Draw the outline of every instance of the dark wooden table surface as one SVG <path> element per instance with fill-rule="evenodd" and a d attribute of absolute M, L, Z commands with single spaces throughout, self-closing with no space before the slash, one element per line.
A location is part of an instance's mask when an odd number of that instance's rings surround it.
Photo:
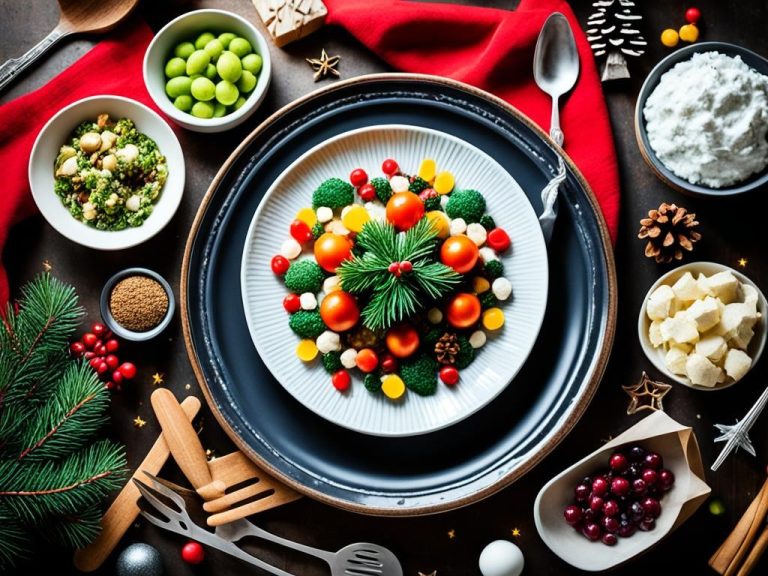
<path fill-rule="evenodd" d="M 408 576 L 437 571 L 438 576 L 478 575 L 477 559 L 484 545 L 498 538 L 513 539 L 511 529 L 518 528 L 521 534 L 515 540 L 525 554 L 526 575 L 578 574 L 549 550 L 537 535 L 531 510 L 537 491 L 549 478 L 640 419 L 625 413 L 628 400 L 620 385 L 636 382 L 643 370 L 658 376 L 640 350 L 636 332 L 637 313 L 648 286 L 665 270 L 642 256 L 642 243 L 635 238 L 640 217 L 664 200 L 681 203 L 699 214 L 703 236 L 694 257 L 735 266 L 740 257 L 749 260 L 744 272 L 768 290 L 768 274 L 763 249 L 768 189 L 740 199 L 709 200 L 684 197 L 661 184 L 641 160 L 633 132 L 633 107 L 642 79 L 667 51 L 657 40 L 661 29 L 682 25 L 686 1 L 639 3 L 645 17 L 643 27 L 650 42 L 648 54 L 633 63 L 633 79 L 605 87 L 621 170 L 623 199 L 616 255 L 619 285 L 619 317 L 612 358 L 597 395 L 582 420 L 560 446 L 527 476 L 494 497 L 466 508 L 436 516 L 407 519 L 382 519 L 355 515 L 305 499 L 259 517 L 269 530 L 306 543 L 333 550 L 359 539 L 383 543 L 396 551 Z M 34 217 L 13 229 L 3 255 L 14 288 L 32 277 L 48 259 L 56 275 L 76 286 L 91 322 L 98 319 L 97 298 L 104 281 L 118 269 L 139 264 L 158 270 L 178 289 L 183 246 L 199 202 L 217 170 L 240 140 L 272 111 L 317 87 L 303 58 L 317 56 L 324 46 L 330 54 L 341 54 L 343 77 L 387 70 L 387 66 L 338 29 L 328 28 L 284 50 L 271 47 L 275 73 L 269 94 L 261 109 L 243 127 L 223 135 L 207 135 L 178 130 L 187 159 L 187 185 L 182 207 L 165 231 L 145 245 L 118 253 L 98 252 L 73 244 L 56 233 L 41 217 Z M 767 415 L 752 429 L 757 458 L 740 453 L 730 458 L 717 473 L 706 474 L 714 496 L 725 504 L 725 514 L 715 517 L 705 504 L 689 521 L 650 552 L 614 572 L 618 574 L 708 574 L 707 560 L 737 520 L 763 482 L 768 461 Z M 165 339 L 152 347 L 125 347 L 124 358 L 135 360 L 141 368 L 136 383 L 113 399 L 111 433 L 127 445 L 129 464 L 137 465 L 159 432 L 148 405 L 152 372 L 164 372 L 167 386 L 180 395 L 200 392 L 186 355 L 178 318 Z M 765 359 L 739 385 L 722 392 L 707 393 L 676 386 L 664 401 L 667 413 L 695 429 L 707 468 L 716 455 L 714 422 L 731 423 L 745 414 L 767 382 Z M 762 0 L 747 0 L 737 3 L 703 0 L 697 3 L 704 16 L 702 39 L 735 42 L 768 56 L 768 5 Z M 0 61 L 19 55 L 53 28 L 59 14 L 54 0 L 0 0 Z M 210 553 L 203 566 L 187 566 L 179 559 L 180 539 L 139 522 L 127 533 L 119 549 L 133 542 L 147 542 L 162 550 L 167 574 L 223 576 L 258 572 L 216 553 Z M 1 104 L 37 88 L 82 56 L 97 39 L 79 38 L 62 43 L 0 97 Z M 218 7 L 236 11 L 256 23 L 257 15 L 249 0 L 210 0 L 204 1 L 146 0 L 139 11 L 155 29 L 179 13 L 201 7 Z M 19 574 L 75 574 L 68 553 L 44 549 L 35 563 L 19 570 Z M 290 572 L 303 576 L 327 574 L 323 567 L 278 549 L 263 549 L 264 558 Z M 203 415 L 202 443 L 222 455 L 233 447 L 207 411 Z M 583 23 L 591 11 L 589 0 L 574 0 L 573 5 Z M 133 427 L 132 421 L 138 414 L 149 422 L 142 430 Z M 98 574 L 114 574 L 114 555 Z M 512 9 L 517 2 L 500 0 L 487 4 Z M 768 560 L 763 560 L 754 574 L 768 574 Z M 178 479 L 178 472 L 171 464 L 163 475 Z"/>

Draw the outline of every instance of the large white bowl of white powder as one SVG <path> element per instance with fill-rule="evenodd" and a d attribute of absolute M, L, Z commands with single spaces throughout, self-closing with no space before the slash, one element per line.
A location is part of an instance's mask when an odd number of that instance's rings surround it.
<path fill-rule="evenodd" d="M 768 184 L 768 60 L 746 49 L 726 43 L 711 42 L 692 45 L 675 52 L 663 60 L 652 70 L 641 89 L 636 110 L 636 130 L 641 152 L 648 163 L 662 180 L 679 190 L 708 195 L 732 195 Z"/>

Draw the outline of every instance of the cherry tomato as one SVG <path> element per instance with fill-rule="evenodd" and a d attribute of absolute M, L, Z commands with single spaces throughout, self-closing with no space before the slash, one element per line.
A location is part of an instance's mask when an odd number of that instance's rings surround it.
<path fill-rule="evenodd" d="M 386 159 L 382 164 L 382 172 L 385 174 L 390 176 L 396 174 L 399 170 L 398 164 L 395 160 L 391 159 Z"/>
<path fill-rule="evenodd" d="M 91 333 L 86 333 L 82 336 L 81 340 L 85 347 L 90 350 L 95 346 L 99 339 L 95 334 Z"/>
<path fill-rule="evenodd" d="M 361 185 L 358 190 L 358 194 L 362 200 L 366 201 L 366 202 L 374 200 L 376 196 L 376 191 L 373 185 L 369 183 Z"/>
<path fill-rule="evenodd" d="M 326 295 L 323 299 L 320 306 L 320 313 L 321 317 L 328 328 L 336 332 L 342 332 L 350 329 L 358 322 L 360 314 L 355 298 L 348 293 L 341 290 L 338 290 Z"/>
<path fill-rule="evenodd" d="M 345 391 L 350 388 L 351 380 L 349 373 L 345 369 L 341 369 L 333 374 L 331 380 L 332 384 L 337 390 L 341 391 Z"/>
<path fill-rule="evenodd" d="M 82 357 L 86 350 L 85 345 L 81 342 L 73 342 L 70 347 L 70 352 L 72 356 L 77 358 Z"/>
<path fill-rule="evenodd" d="M 181 554 L 182 558 L 186 563 L 195 565 L 202 563 L 205 557 L 205 551 L 200 543 L 193 541 L 189 541 L 182 549 Z"/>
<path fill-rule="evenodd" d="M 351 258 L 351 251 L 352 245 L 350 240 L 345 236 L 334 233 L 328 232 L 323 234 L 315 241 L 314 248 L 314 255 L 317 262 L 322 268 L 331 273 L 335 273 L 338 266 L 345 260 Z"/>
<path fill-rule="evenodd" d="M 446 308 L 446 317 L 449 324 L 456 328 L 462 329 L 470 327 L 476 323 L 479 319 L 481 314 L 481 304 L 478 298 L 474 294 L 466 293 L 457 293 L 449 302 Z"/>
<path fill-rule="evenodd" d="M 695 7 L 691 7 L 686 10 L 685 14 L 685 18 L 688 23 L 694 24 L 698 22 L 701 17 L 701 13 L 699 9 Z"/>
<path fill-rule="evenodd" d="M 381 368 L 384 373 L 391 373 L 396 371 L 398 367 L 397 361 L 393 355 L 388 353 L 384 355 L 381 361 Z"/>
<path fill-rule="evenodd" d="M 366 172 L 361 168 L 357 168 L 351 172 L 349 179 L 352 185 L 356 187 L 360 187 L 368 182 L 368 176 Z"/>
<path fill-rule="evenodd" d="M 391 196 L 386 206 L 386 212 L 387 220 L 395 226 L 400 231 L 404 231 L 409 229 L 417 223 L 424 215 L 424 204 L 416 194 L 407 191 L 397 193 Z"/>
<path fill-rule="evenodd" d="M 387 332 L 385 340 L 387 347 L 393 356 L 400 358 L 405 358 L 411 356 L 418 349 L 420 341 L 418 331 L 409 324 L 401 324 L 391 328 Z"/>
<path fill-rule="evenodd" d="M 91 332 L 97 336 L 102 338 L 107 330 L 105 325 L 101 323 L 94 323 L 91 328 Z"/>
<path fill-rule="evenodd" d="M 313 239 L 313 235 L 311 230 L 307 223 L 298 219 L 292 222 L 290 226 L 290 235 L 298 242 L 303 244 Z"/>
<path fill-rule="evenodd" d="M 444 242 L 441 247 L 440 255 L 442 263 L 452 268 L 457 272 L 461 274 L 465 274 L 473 269 L 478 259 L 479 251 L 474 242 L 465 235 L 458 235 L 447 238 Z"/>
<path fill-rule="evenodd" d="M 281 255 L 277 255 L 272 258 L 271 263 L 271 268 L 273 272 L 277 275 L 281 275 L 285 274 L 290 266 L 288 259 Z"/>
<path fill-rule="evenodd" d="M 501 228 L 495 228 L 488 233 L 487 238 L 487 245 L 498 252 L 502 252 L 508 249 L 511 245 L 511 241 L 506 231 Z"/>
<path fill-rule="evenodd" d="M 293 313 L 298 311 L 301 307 L 300 299 L 299 295 L 291 293 L 285 296 L 283 303 L 284 309 L 289 313 Z"/>
<path fill-rule="evenodd" d="M 358 368 L 365 373 L 369 373 L 376 369 L 378 365 L 378 357 L 375 351 L 369 348 L 364 348 L 358 352 L 355 362 Z"/>
<path fill-rule="evenodd" d="M 107 352 L 112 353 L 116 352 L 119 348 L 119 344 L 118 340 L 114 339 L 111 339 L 107 341 L 105 345 Z"/>
<path fill-rule="evenodd" d="M 126 380 L 130 380 L 134 378 L 136 374 L 137 370 L 134 364 L 129 362 L 125 362 L 118 368 L 121 373 Z"/>
<path fill-rule="evenodd" d="M 439 371 L 439 377 L 446 385 L 451 386 L 455 385 L 459 379 L 459 373 L 457 369 L 453 366 L 443 366 Z"/>

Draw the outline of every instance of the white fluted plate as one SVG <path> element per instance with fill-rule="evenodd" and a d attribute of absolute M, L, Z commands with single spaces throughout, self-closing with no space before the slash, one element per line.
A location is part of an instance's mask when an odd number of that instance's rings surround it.
<path fill-rule="evenodd" d="M 333 423 L 363 433 L 381 436 L 408 436 L 427 433 L 457 423 L 485 406 L 510 384 L 524 386 L 512 381 L 525 362 L 536 340 L 545 314 L 548 286 L 548 265 L 546 247 L 536 214 L 526 195 L 511 175 L 492 158 L 477 148 L 455 137 L 435 130 L 403 125 L 380 125 L 343 133 L 309 150 L 286 169 L 269 188 L 252 219 L 244 247 L 241 272 L 241 286 L 245 316 L 254 345 L 266 365 L 280 384 L 303 405 Z M 409 391 L 400 402 L 392 402 L 381 394 L 372 394 L 363 387 L 359 371 L 353 370 L 353 385 L 347 393 L 339 393 L 331 386 L 329 375 L 318 360 L 307 364 L 299 360 L 294 352 L 299 339 L 290 329 L 282 301 L 287 292 L 281 279 L 271 272 L 270 261 L 288 235 L 289 226 L 299 209 L 311 205 L 312 192 L 323 181 L 332 177 L 346 178 L 353 169 L 361 167 L 372 177 L 381 174 L 380 165 L 385 158 L 395 158 L 405 173 L 415 173 L 424 158 L 435 158 L 439 170 L 450 170 L 455 176 L 457 188 L 476 188 L 486 197 L 489 215 L 512 237 L 512 249 L 503 254 L 504 276 L 512 282 L 514 296 L 501 305 L 507 319 L 504 328 L 489 337 L 471 365 L 462 371 L 459 384 L 451 388 L 439 383 L 436 394 L 424 398 Z"/>

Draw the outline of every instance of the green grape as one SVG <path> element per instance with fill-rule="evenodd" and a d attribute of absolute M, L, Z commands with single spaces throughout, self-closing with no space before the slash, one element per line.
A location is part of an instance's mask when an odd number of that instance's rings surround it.
<path fill-rule="evenodd" d="M 206 70 L 207 66 L 210 62 L 210 55 L 203 50 L 196 50 L 188 59 L 186 65 L 186 71 L 187 75 L 202 73 Z"/>
<path fill-rule="evenodd" d="M 237 56 L 241 58 L 252 52 L 252 48 L 250 43 L 245 39 L 240 37 L 236 37 L 229 43 L 228 50 L 232 52 Z"/>
<path fill-rule="evenodd" d="M 173 102 L 175 107 L 180 110 L 184 112 L 188 112 L 192 109 L 194 101 L 192 97 L 188 94 L 184 94 L 177 97 Z"/>
<path fill-rule="evenodd" d="M 190 80 L 193 81 L 197 79 L 198 78 L 204 77 L 203 74 L 194 74 L 190 76 Z"/>
<path fill-rule="evenodd" d="M 194 98 L 201 101 L 208 101 L 213 99 L 216 92 L 216 88 L 214 84 L 210 79 L 203 77 L 193 80 L 191 86 L 191 93 Z"/>
<path fill-rule="evenodd" d="M 194 45 L 190 42 L 184 42 L 177 45 L 174 50 L 174 55 L 179 58 L 186 59 L 195 51 Z"/>
<path fill-rule="evenodd" d="M 219 102 L 215 102 L 214 107 L 213 117 L 216 118 L 222 117 L 226 115 L 227 113 L 227 107 L 221 103 Z"/>
<path fill-rule="evenodd" d="M 234 110 L 237 110 L 243 106 L 246 102 L 246 98 L 242 96 L 240 96 L 234 104 L 233 107 Z"/>
<path fill-rule="evenodd" d="M 218 39 L 222 44 L 224 49 L 227 49 L 230 43 L 236 36 L 234 33 L 226 32 L 219 35 Z"/>
<path fill-rule="evenodd" d="M 206 68 L 205 75 L 208 79 L 213 80 L 215 79 L 217 75 L 217 71 L 215 65 L 211 63 L 209 63 Z"/>
<path fill-rule="evenodd" d="M 261 70 L 263 63 L 262 57 L 258 54 L 253 53 L 247 55 L 242 58 L 242 65 L 243 69 L 248 71 L 255 75 L 257 75 Z"/>
<path fill-rule="evenodd" d="M 204 49 L 210 56 L 212 61 L 215 62 L 224 50 L 223 45 L 219 39 L 214 39 L 207 43 Z"/>
<path fill-rule="evenodd" d="M 165 68 L 165 74 L 168 78 L 172 78 L 180 76 L 185 75 L 186 63 L 184 59 L 178 57 L 174 57 L 167 62 Z"/>
<path fill-rule="evenodd" d="M 212 103 L 208 102 L 199 101 L 192 106 L 191 113 L 195 117 L 207 119 L 212 118 L 214 113 L 214 107 Z"/>
<path fill-rule="evenodd" d="M 194 45 L 197 50 L 203 50 L 210 41 L 215 39 L 215 36 L 209 32 L 201 33 L 196 40 Z"/>
<path fill-rule="evenodd" d="M 245 69 L 242 73 L 241 77 L 237 84 L 237 88 L 243 93 L 248 93 L 252 91 L 256 85 L 257 81 L 255 75 Z"/>
<path fill-rule="evenodd" d="M 183 76 L 177 76 L 167 81 L 165 91 L 170 98 L 174 99 L 181 95 L 190 94 L 192 81 L 189 77 Z"/>
<path fill-rule="evenodd" d="M 223 80 L 216 84 L 215 91 L 215 96 L 217 101 L 225 105 L 229 105 L 234 104 L 239 96 L 239 92 L 237 88 L 233 83 Z"/>
<path fill-rule="evenodd" d="M 222 80 L 225 80 L 233 83 L 238 81 L 242 73 L 242 66 L 239 58 L 233 53 L 229 51 L 224 51 L 219 58 L 216 64 L 218 73 Z"/>

